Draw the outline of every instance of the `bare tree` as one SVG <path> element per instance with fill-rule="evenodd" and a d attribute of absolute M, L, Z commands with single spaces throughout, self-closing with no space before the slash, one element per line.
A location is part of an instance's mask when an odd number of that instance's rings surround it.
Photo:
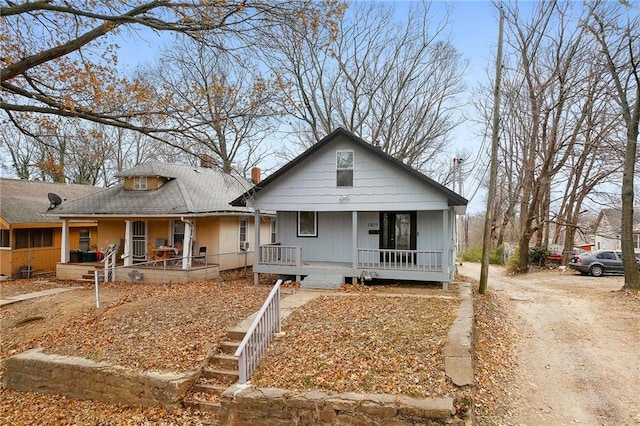
<path fill-rule="evenodd" d="M 229 173 L 234 170 L 244 175 L 267 155 L 266 150 L 260 145 L 272 132 L 275 125 L 273 118 L 278 115 L 276 99 L 281 92 L 275 78 L 270 80 L 263 76 L 259 66 L 237 51 L 234 55 L 213 51 L 207 43 L 188 41 L 179 41 L 163 54 L 163 60 L 153 72 L 166 101 L 164 106 L 166 119 L 174 123 L 179 131 L 170 133 L 181 147 L 197 158 L 207 156 L 225 172 Z"/>
<path fill-rule="evenodd" d="M 590 81 L 584 70 L 583 55 L 588 48 L 583 28 L 572 25 L 570 13 L 572 5 L 542 2 L 536 4 L 533 14 L 529 20 L 523 19 L 516 5 L 506 7 L 508 27 L 507 38 L 513 53 L 507 65 L 505 85 L 507 103 L 503 116 L 507 122 L 503 143 L 511 145 L 510 152 L 512 158 L 504 160 L 514 162 L 512 169 L 517 170 L 519 198 L 518 207 L 520 236 L 519 243 L 519 270 L 524 273 L 528 270 L 530 242 L 535 235 L 536 243 L 545 247 L 549 238 L 548 226 L 552 219 L 550 213 L 554 197 L 554 187 L 558 185 L 557 177 L 574 153 L 575 146 L 582 138 L 585 125 L 587 106 L 594 99 L 584 96 Z"/>
<path fill-rule="evenodd" d="M 640 117 L 640 30 L 640 18 L 625 5 L 610 5 L 603 2 L 597 2 L 592 5 L 586 26 L 602 50 L 603 60 L 612 80 L 613 98 L 620 108 L 626 129 L 626 134 L 622 188 L 622 219 L 621 240 L 625 279 L 623 289 L 640 291 L 640 273 L 636 265 L 633 241 L 634 189 L 635 167 L 638 161 L 637 151 Z"/>
<path fill-rule="evenodd" d="M 149 122 L 146 118 L 161 114 L 157 106 L 160 100 L 152 87 L 140 79 L 121 78 L 116 70 L 117 50 L 110 36 L 125 28 L 149 28 L 156 31 L 168 31 L 201 41 L 204 33 L 213 33 L 221 36 L 214 47 L 220 50 L 235 49 L 255 43 L 255 39 L 262 39 L 277 26 L 292 25 L 300 20 L 312 26 L 336 7 L 332 1 L 320 3 L 309 0 L 294 0 L 276 3 L 256 0 L 215 2 L 155 0 L 132 4 L 124 1 L 104 2 L 93 0 L 79 3 L 40 0 L 23 3 L 2 2 L 0 13 L 3 18 L 3 31 L 0 58 L 2 96 L 0 106 L 13 125 L 25 133 L 30 134 L 23 122 L 35 116 L 48 115 L 77 118 L 107 125 L 132 129 L 155 137 L 169 129 L 158 126 L 158 121 Z"/>
<path fill-rule="evenodd" d="M 291 126 L 302 134 L 297 137 L 306 147 L 338 127 L 343 127 L 373 142 L 377 142 L 383 150 L 408 164 L 424 170 L 446 144 L 451 131 L 457 123 L 454 114 L 457 105 L 456 98 L 463 89 L 462 78 L 465 67 L 460 55 L 444 36 L 448 20 L 436 21 L 428 3 L 413 4 L 405 22 L 394 19 L 394 8 L 384 4 L 352 2 L 339 23 L 337 35 L 327 32 L 318 34 L 314 27 L 284 28 L 282 37 L 268 40 L 274 48 L 270 61 L 276 74 L 282 77 L 288 100 L 284 107 L 295 120 Z"/>

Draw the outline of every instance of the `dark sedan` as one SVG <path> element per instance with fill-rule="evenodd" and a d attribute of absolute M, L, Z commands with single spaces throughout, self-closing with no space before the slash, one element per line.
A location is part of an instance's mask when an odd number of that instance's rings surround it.
<path fill-rule="evenodd" d="M 609 274 L 621 274 L 624 272 L 621 251 L 607 250 L 599 250 L 601 251 L 587 252 L 579 256 L 569 263 L 569 267 L 579 272 L 584 275 L 590 274 L 596 277 L 598 277 L 606 273 Z M 638 267 L 640 270 L 640 259 L 637 259 Z"/>

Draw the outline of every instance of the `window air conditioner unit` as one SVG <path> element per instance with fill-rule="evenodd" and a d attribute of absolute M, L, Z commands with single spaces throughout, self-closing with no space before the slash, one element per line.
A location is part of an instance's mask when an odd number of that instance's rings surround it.
<path fill-rule="evenodd" d="M 249 248 L 249 242 L 247 241 L 241 241 L 240 244 L 240 250 L 243 251 L 247 251 Z"/>

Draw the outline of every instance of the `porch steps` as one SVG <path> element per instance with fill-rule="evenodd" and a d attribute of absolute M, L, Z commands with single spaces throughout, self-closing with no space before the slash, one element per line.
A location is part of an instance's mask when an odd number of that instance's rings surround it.
<path fill-rule="evenodd" d="M 76 281 L 89 281 L 93 282 L 95 281 L 95 277 L 94 275 L 96 270 L 101 271 L 104 269 L 104 266 L 98 264 L 93 266 L 93 269 L 89 269 L 86 274 L 82 274 L 82 278 Z M 100 276 L 102 276 L 101 273 Z"/>
<path fill-rule="evenodd" d="M 239 346 L 246 331 L 242 331 L 235 327 L 227 331 L 227 341 L 221 342 L 220 347 L 220 353 L 214 354 L 209 358 L 207 366 L 203 369 L 201 377 L 194 385 L 183 401 L 184 406 L 200 412 L 202 424 L 217 424 L 218 412 L 221 405 L 219 401 L 220 395 L 231 385 L 237 382 L 239 378 L 238 363 L 238 358 L 233 355 Z"/>
<path fill-rule="evenodd" d="M 300 285 L 301 288 L 314 289 L 339 289 L 345 281 L 345 277 L 342 275 L 307 275 L 302 281 Z"/>

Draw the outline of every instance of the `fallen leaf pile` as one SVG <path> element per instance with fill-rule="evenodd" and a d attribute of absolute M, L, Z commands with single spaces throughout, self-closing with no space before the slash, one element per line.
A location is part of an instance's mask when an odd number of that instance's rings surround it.
<path fill-rule="evenodd" d="M 235 325 L 260 308 L 270 289 L 260 286 L 250 286 L 240 283 L 195 282 L 171 286 L 119 284 L 129 287 L 130 293 L 98 309 L 88 310 L 40 336 L 32 345 L 43 347 L 45 353 L 84 357 L 99 362 L 103 361 L 141 371 L 163 371 L 182 372 L 197 369 L 206 357 L 211 346 L 223 338 L 228 328 Z M 100 291 L 107 292 L 113 283 Z"/>
<path fill-rule="evenodd" d="M 271 345 L 250 381 L 257 387 L 276 387 L 294 390 L 320 389 L 337 392 L 358 392 L 404 394 L 418 397 L 447 396 L 453 389 L 444 374 L 444 361 L 442 350 L 450 326 L 455 318 L 459 302 L 456 298 L 396 297 L 389 295 L 379 295 L 373 293 L 320 297 L 299 308 L 283 322 L 283 331 L 287 333 Z"/>
<path fill-rule="evenodd" d="M 474 334 L 474 346 L 475 350 L 474 371 L 476 384 L 470 392 L 475 406 L 476 421 L 478 425 L 492 425 L 499 424 L 507 408 L 509 398 L 506 384 L 511 382 L 517 362 L 514 352 L 514 345 L 518 337 L 507 307 L 506 302 L 501 295 L 495 292 L 488 292 L 482 296 L 474 290 L 474 311 L 475 315 Z M 476 282 L 473 287 L 478 287 Z"/>

